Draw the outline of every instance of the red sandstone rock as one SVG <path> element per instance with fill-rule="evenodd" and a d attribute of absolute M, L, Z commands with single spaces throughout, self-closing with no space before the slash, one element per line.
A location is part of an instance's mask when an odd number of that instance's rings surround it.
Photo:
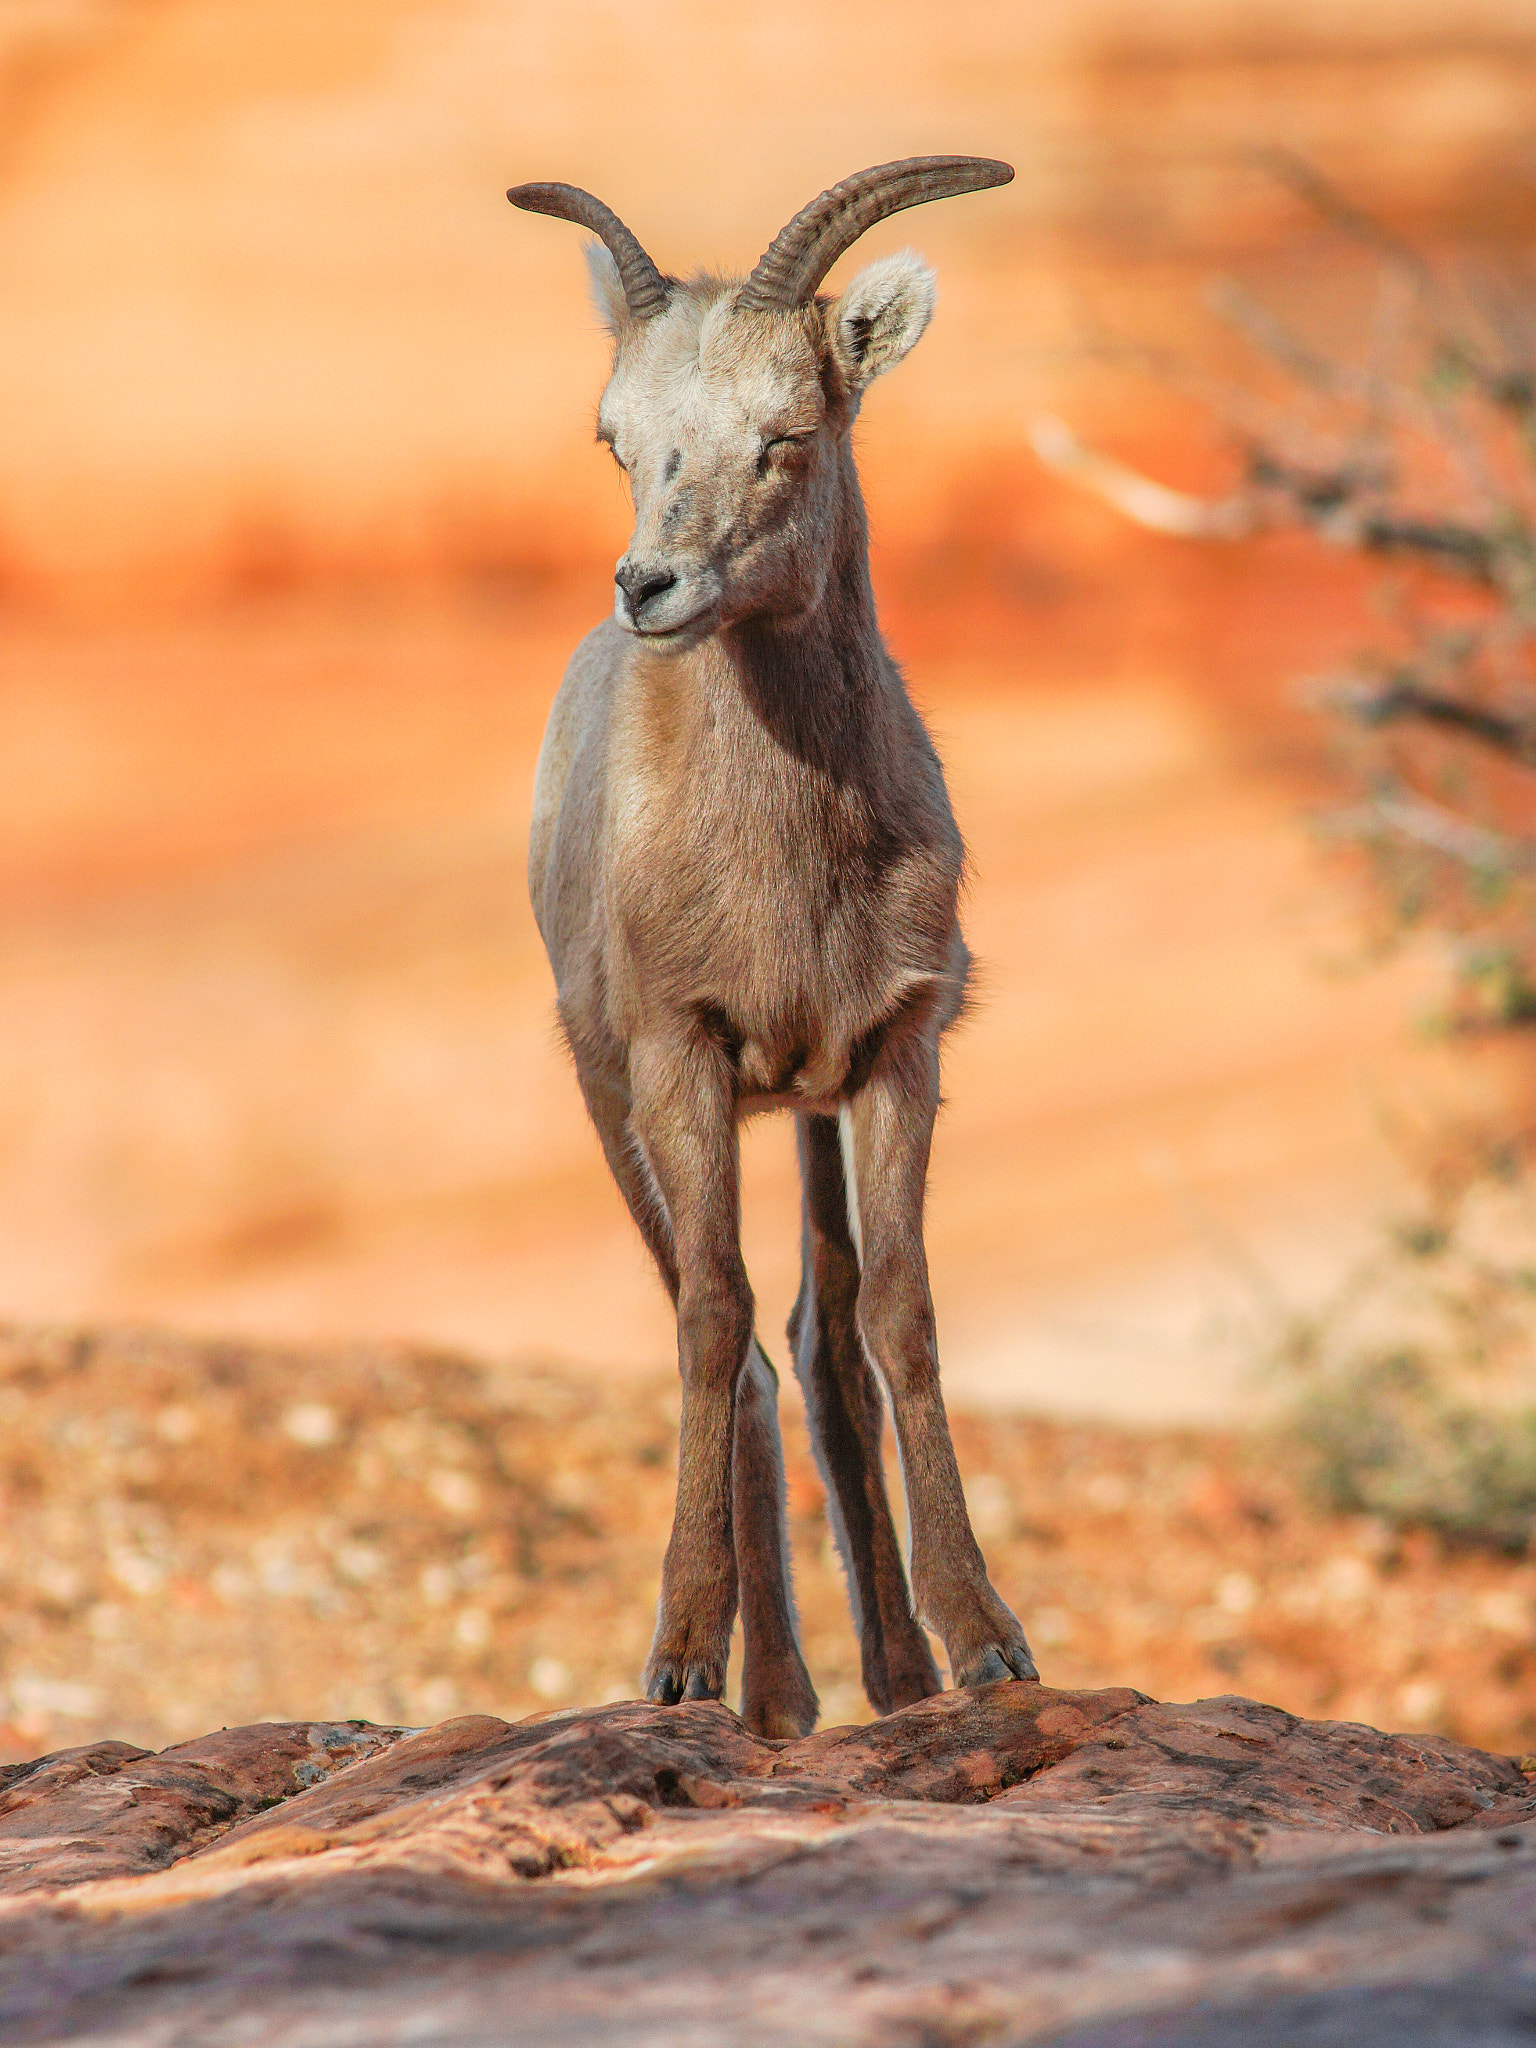
<path fill-rule="evenodd" d="M 264 1724 L 210 1735 L 154 1754 L 115 1741 L 90 1745 L 0 1771 L 0 1894 L 158 1869 L 187 1855 L 235 1822 L 291 1799 L 395 1741 L 400 1731 L 348 1724 Z"/>
<path fill-rule="evenodd" d="M 753 1738 L 724 1707 L 625 1705 L 511 1723 L 477 1716 L 419 1732 L 292 1725 L 230 1731 L 153 1756 L 113 1743 L 61 1754 L 0 1779 L 0 2039 L 241 2048 L 508 2043 L 964 2043 L 1330 2040 L 1411 2044 L 1420 2007 L 1456 2043 L 1454 1986 L 1478 1983 L 1469 2042 L 1499 2041 L 1536 1945 L 1536 1799 L 1515 1764 L 1441 1740 L 1310 1722 L 1238 1699 L 1162 1707 L 1130 1691 L 1072 1694 L 1009 1684 L 937 1697 L 876 1724 L 778 1744 Z"/>

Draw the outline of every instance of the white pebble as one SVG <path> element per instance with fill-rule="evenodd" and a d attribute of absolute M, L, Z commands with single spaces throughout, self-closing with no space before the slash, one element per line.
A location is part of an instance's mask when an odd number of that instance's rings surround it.
<path fill-rule="evenodd" d="M 145 1597 L 159 1590 L 164 1581 L 164 1571 L 153 1560 L 136 1551 L 123 1550 L 111 1554 L 109 1565 L 112 1575 L 123 1588 L 137 1597 Z"/>
<path fill-rule="evenodd" d="M 343 1544 L 336 1553 L 336 1567 L 341 1576 L 355 1584 L 363 1584 L 377 1577 L 382 1569 L 384 1560 L 381 1552 L 372 1546 L 358 1542 Z"/>
<path fill-rule="evenodd" d="M 563 1697 L 567 1693 L 570 1683 L 570 1674 L 566 1666 L 557 1659 L 549 1656 L 541 1656 L 532 1663 L 529 1673 L 529 1685 L 542 1699 L 553 1700 Z"/>
<path fill-rule="evenodd" d="M 1432 1679 L 1422 1678 L 1410 1682 L 1402 1688 L 1399 1698 L 1399 1710 L 1406 1726 L 1412 1730 L 1432 1729 L 1438 1722 L 1445 1704 L 1443 1687 Z"/>
<path fill-rule="evenodd" d="M 444 1466 L 430 1473 L 427 1480 L 428 1491 L 446 1511 L 455 1516 L 465 1518 L 473 1516 L 480 1506 L 480 1488 L 470 1475 Z"/>
<path fill-rule="evenodd" d="M 282 1428 L 292 1441 L 306 1448 L 323 1448 L 334 1442 L 338 1434 L 338 1421 L 334 1410 L 322 1403 L 300 1403 L 291 1406 L 283 1413 Z"/>
<path fill-rule="evenodd" d="M 173 1404 L 162 1408 L 155 1418 L 155 1428 L 162 1440 L 172 1445 L 186 1445 L 198 1434 L 199 1420 L 195 1410 L 184 1404 Z"/>
<path fill-rule="evenodd" d="M 83 1592 L 83 1581 L 79 1572 L 58 1559 L 43 1559 L 34 1570 L 34 1579 L 39 1589 L 51 1599 L 62 1605 L 71 1605 Z"/>
<path fill-rule="evenodd" d="M 460 1648 L 472 1651 L 482 1649 L 487 1646 L 491 1638 L 491 1625 L 489 1616 L 482 1609 L 471 1607 L 464 1609 L 457 1618 L 454 1631 L 455 1641 Z"/>
<path fill-rule="evenodd" d="M 451 1566 L 440 1564 L 431 1564 L 421 1570 L 418 1582 L 422 1598 L 429 1606 L 440 1606 L 446 1604 L 452 1597 L 456 1589 L 457 1575 Z"/>
<path fill-rule="evenodd" d="M 1476 1604 L 1477 1619 L 1485 1626 L 1517 1638 L 1529 1637 L 1532 1632 L 1532 1616 L 1530 1603 L 1519 1593 L 1503 1590 L 1492 1590 L 1481 1595 Z"/>
<path fill-rule="evenodd" d="M 1256 1606 L 1260 1592 L 1253 1579 L 1244 1572 L 1231 1572 L 1224 1575 L 1217 1583 L 1215 1598 L 1217 1606 L 1228 1614 L 1241 1615 L 1249 1613 Z"/>

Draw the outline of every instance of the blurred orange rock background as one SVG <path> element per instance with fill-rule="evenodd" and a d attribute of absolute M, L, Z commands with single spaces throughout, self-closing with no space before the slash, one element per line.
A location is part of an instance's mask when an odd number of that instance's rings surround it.
<path fill-rule="evenodd" d="M 606 606 L 627 505 L 590 432 L 606 358 L 571 229 L 511 214 L 501 193 L 516 178 L 568 178 L 614 203 L 666 267 L 745 266 L 805 199 L 859 165 L 932 148 L 1009 156 L 1019 173 L 1007 191 L 889 221 L 838 269 L 910 242 L 938 265 L 941 310 L 920 351 L 870 401 L 860 440 L 887 631 L 938 734 L 976 860 L 968 928 L 985 967 L 978 1013 L 953 1042 L 929 1236 L 950 1383 L 963 1401 L 1175 1419 L 1230 1413 L 1251 1397 L 1222 1326 L 1244 1302 L 1234 1244 L 1301 1296 L 1341 1269 L 1399 1183 L 1388 1128 L 1488 1113 L 1523 1084 L 1508 1054 L 1431 1046 L 1412 1027 L 1435 987 L 1432 959 L 1361 973 L 1350 879 L 1310 844 L 1300 815 L 1319 787 L 1320 741 L 1291 686 L 1372 637 L 1369 576 L 1286 537 L 1206 549 L 1134 535 L 1042 473 L 1027 449 L 1030 418 L 1052 409 L 1176 483 L 1218 483 L 1234 458 L 1199 406 L 1084 341 L 1105 331 L 1230 372 L 1233 349 L 1204 310 L 1204 281 L 1227 270 L 1344 331 L 1360 291 L 1348 257 L 1262 166 L 1264 148 L 1291 148 L 1429 246 L 1527 244 L 1536 206 L 1536 32 L 1518 5 L 1099 4 L 721 8 L 461 0 L 7 0 L 0 27 L 0 1313 L 289 1338 L 398 1336 L 639 1371 L 666 1361 L 668 1324 L 552 1037 L 548 978 L 522 892 L 521 849 L 540 725 L 569 647 Z M 797 1232 L 790 1132 L 774 1122 L 748 1136 L 748 1251 L 772 1351 L 794 1288 Z"/>

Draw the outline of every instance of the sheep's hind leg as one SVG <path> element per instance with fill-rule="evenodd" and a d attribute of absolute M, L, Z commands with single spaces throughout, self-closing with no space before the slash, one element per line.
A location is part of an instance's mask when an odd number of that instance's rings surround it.
<path fill-rule="evenodd" d="M 886 1491 L 881 1452 L 885 1404 L 855 1327 L 860 1268 L 850 1223 L 845 1173 L 836 1120 L 808 1113 L 797 1118 L 802 1187 L 802 1284 L 789 1329 L 797 1373 L 802 1384 L 817 1462 L 827 1489 L 829 1517 L 846 1572 L 860 1648 L 864 1689 L 872 1705 L 882 1714 L 940 1691 L 941 1683 L 928 1641 L 915 1616 Z"/>
<path fill-rule="evenodd" d="M 798 1643 L 791 1589 L 782 1454 L 777 1414 L 778 1377 L 755 1337 L 737 1386 L 733 1451 L 733 1520 L 743 1637 L 742 1718 L 752 1731 L 775 1739 L 810 1734 L 818 1716 L 818 1701 Z"/>

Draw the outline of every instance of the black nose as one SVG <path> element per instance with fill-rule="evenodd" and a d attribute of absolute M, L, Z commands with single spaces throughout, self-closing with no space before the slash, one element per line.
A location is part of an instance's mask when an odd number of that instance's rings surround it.
<path fill-rule="evenodd" d="M 615 580 L 626 596 L 632 615 L 637 615 L 649 600 L 673 587 L 677 580 L 674 573 L 663 571 L 642 571 L 626 563 L 616 569 Z"/>

